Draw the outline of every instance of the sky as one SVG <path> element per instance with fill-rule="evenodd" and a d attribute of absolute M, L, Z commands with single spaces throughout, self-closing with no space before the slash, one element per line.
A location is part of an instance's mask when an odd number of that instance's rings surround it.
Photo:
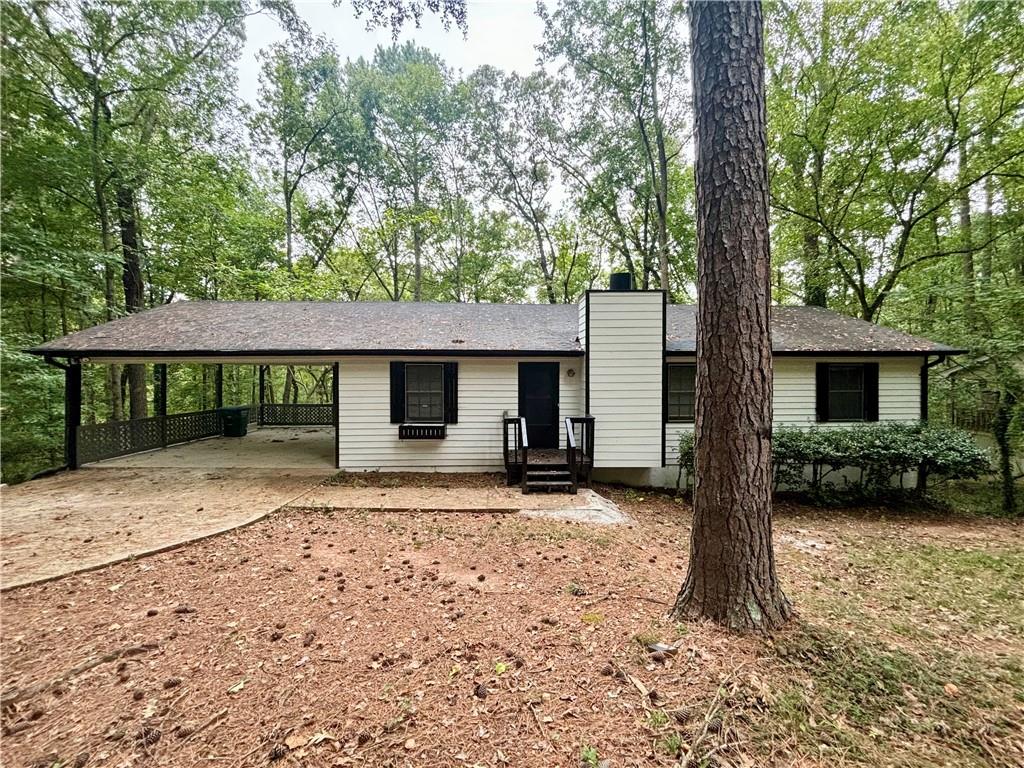
<path fill-rule="evenodd" d="M 467 73 L 486 63 L 507 71 L 528 72 L 534 70 L 537 58 L 535 47 L 542 39 L 543 23 L 536 14 L 536 0 L 469 0 L 468 5 L 468 30 L 465 36 L 456 26 L 445 32 L 441 23 L 430 14 L 425 14 L 419 29 L 409 22 L 399 35 L 399 41 L 411 40 L 437 53 L 454 69 Z M 295 6 L 298 13 L 309 25 L 314 34 L 326 36 L 334 43 L 342 60 L 371 57 L 377 45 L 391 45 L 392 37 L 390 27 L 367 31 L 365 20 L 356 17 L 347 3 L 335 8 L 330 0 L 296 0 Z M 286 38 L 285 32 L 273 17 L 264 13 L 246 20 L 246 41 L 239 65 L 239 89 L 241 97 L 250 104 L 258 102 L 259 51 L 269 45 Z"/>

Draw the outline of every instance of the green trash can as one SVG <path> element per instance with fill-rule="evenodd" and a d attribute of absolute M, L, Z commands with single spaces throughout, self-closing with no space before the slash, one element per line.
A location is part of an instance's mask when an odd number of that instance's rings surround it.
<path fill-rule="evenodd" d="M 246 437 L 250 406 L 230 406 L 218 409 L 222 419 L 223 429 L 222 434 L 226 437 Z"/>

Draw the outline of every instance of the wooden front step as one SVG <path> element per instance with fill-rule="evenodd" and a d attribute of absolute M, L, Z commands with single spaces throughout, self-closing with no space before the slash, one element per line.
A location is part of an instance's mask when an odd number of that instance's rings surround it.
<path fill-rule="evenodd" d="M 543 491 L 547 492 L 576 493 L 571 474 L 567 469 L 546 467 L 542 469 L 534 469 L 531 461 L 526 474 L 525 492 Z"/>

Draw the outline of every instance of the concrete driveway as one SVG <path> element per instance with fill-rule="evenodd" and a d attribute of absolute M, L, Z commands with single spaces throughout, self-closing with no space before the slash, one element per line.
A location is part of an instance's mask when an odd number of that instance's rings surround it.
<path fill-rule="evenodd" d="M 0 589 L 45 580 L 160 550 L 253 522 L 307 492 L 334 473 L 334 469 L 140 468 L 97 465 L 1 489 L 0 494 Z"/>

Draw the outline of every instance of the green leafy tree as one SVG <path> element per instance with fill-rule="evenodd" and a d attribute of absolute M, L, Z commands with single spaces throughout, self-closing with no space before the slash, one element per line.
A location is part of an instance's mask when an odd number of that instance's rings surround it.
<path fill-rule="evenodd" d="M 685 133 L 671 134 L 671 128 L 682 125 L 686 107 L 686 46 L 680 37 L 685 5 L 675 0 L 644 0 L 640 2 L 604 2 L 600 0 L 566 0 L 550 13 L 541 5 L 540 13 L 545 22 L 545 38 L 540 50 L 546 61 L 560 64 L 559 102 L 549 114 L 554 159 L 578 194 L 579 205 L 603 218 L 602 230 L 636 280 L 646 288 L 652 279 L 664 290 L 670 289 L 670 265 L 675 248 L 669 237 L 673 203 L 669 196 L 671 168 L 678 158 Z"/>

